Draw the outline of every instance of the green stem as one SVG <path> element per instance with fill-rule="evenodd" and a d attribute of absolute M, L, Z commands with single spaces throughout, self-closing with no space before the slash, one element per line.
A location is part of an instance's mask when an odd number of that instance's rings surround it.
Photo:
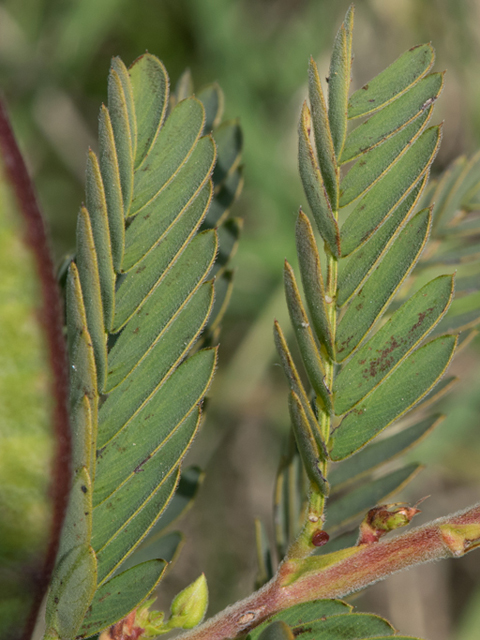
<path fill-rule="evenodd" d="M 297 537 L 290 546 L 286 554 L 286 559 L 302 558 L 311 554 L 317 547 L 313 541 L 315 534 L 323 528 L 326 497 L 320 493 L 312 486 L 310 492 L 304 523 Z M 336 304 L 336 294 L 338 262 L 333 255 L 327 252 L 327 280 L 325 290 L 328 318 L 330 323 L 333 341 L 334 342 L 337 317 Z M 326 411 L 320 409 L 319 418 L 319 427 L 322 438 L 325 443 L 329 442 L 331 427 L 331 415 Z M 328 356 L 327 351 L 323 349 L 326 387 L 331 390 L 333 386 L 334 370 L 334 361 Z M 322 473 L 326 478 L 328 469 L 328 460 L 322 460 L 319 464 Z"/>

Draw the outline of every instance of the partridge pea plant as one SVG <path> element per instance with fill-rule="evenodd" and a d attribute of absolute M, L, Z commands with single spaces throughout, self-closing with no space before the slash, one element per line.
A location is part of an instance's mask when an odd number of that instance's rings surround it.
<path fill-rule="evenodd" d="M 431 408 L 457 381 L 444 375 L 456 352 L 470 343 L 480 318 L 480 157 L 458 159 L 438 181 L 427 182 L 441 139 L 441 125 L 432 124 L 433 107 L 443 88 L 445 74 L 433 71 L 434 51 L 430 44 L 414 46 L 359 90 L 350 93 L 354 10 L 352 5 L 335 38 L 328 77 L 324 83 L 312 58 L 308 73 L 308 102 L 303 103 L 298 131 L 299 169 L 311 218 L 300 209 L 295 230 L 299 270 L 284 262 L 285 293 L 292 326 L 285 333 L 276 321 L 273 336 L 288 383 L 292 438 L 280 465 L 275 487 L 274 520 L 275 544 L 271 546 L 262 523 L 256 522 L 259 567 L 255 593 L 202 624 L 209 599 L 204 575 L 175 596 L 169 616 L 152 608 L 152 596 L 180 545 L 180 534 L 166 530 L 189 504 L 200 482 L 201 470 L 181 466 L 202 421 L 202 405 L 215 371 L 220 325 L 234 277 L 229 265 L 242 224 L 229 213 L 242 188 L 241 131 L 236 121 L 222 122 L 223 94 L 215 84 L 195 92 L 188 73 L 171 92 L 167 74 L 160 60 L 146 53 L 127 68 L 119 58 L 113 60 L 108 83 L 108 104 L 99 111 L 99 153 L 88 153 L 85 202 L 78 213 L 76 256 L 66 261 L 59 275 L 65 298 L 69 382 L 68 399 L 64 386 L 62 330 L 42 226 L 29 181 L 3 112 L 0 118 L 2 160 L 2 260 L 16 266 L 1 292 L 3 332 L 11 338 L 1 358 L 29 392 L 10 401 L 7 428 L 0 435 L 10 460 L 19 451 L 31 451 L 31 458 L 1 466 L 7 523 L 0 530 L 6 541 L 0 571 L 0 624 L 10 639 L 29 639 L 47 585 L 44 640 L 73 640 L 99 636 L 101 640 L 129 640 L 159 636 L 174 629 L 188 629 L 184 640 L 291 640 L 403 638 L 384 618 L 356 612 L 341 598 L 399 570 L 429 560 L 462 555 L 480 543 L 480 506 L 386 539 L 385 534 L 409 524 L 419 508 L 385 501 L 415 477 L 421 467 L 400 458 L 444 419 Z M 32 547 L 30 520 L 19 515 L 35 503 L 43 529 Z M 2 400 L 13 383 L 0 379 Z M 13 304 L 15 290 L 26 291 L 22 300 Z M 294 336 L 298 359 L 289 348 Z"/>

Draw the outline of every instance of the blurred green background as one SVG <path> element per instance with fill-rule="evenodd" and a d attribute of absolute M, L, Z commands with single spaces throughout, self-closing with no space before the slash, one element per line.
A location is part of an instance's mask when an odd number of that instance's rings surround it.
<path fill-rule="evenodd" d="M 217 79 L 226 94 L 226 117 L 239 117 L 245 134 L 245 190 L 235 213 L 246 220 L 242 240 L 235 260 L 236 284 L 221 340 L 220 368 L 212 391 L 207 422 L 189 461 L 204 465 L 208 475 L 195 506 L 183 522 L 188 541 L 159 598 L 165 607 L 172 595 L 205 569 L 211 589 L 211 612 L 250 592 L 255 572 L 253 517 L 260 516 L 270 528 L 271 497 L 277 461 L 288 427 L 285 382 L 275 362 L 271 326 L 274 317 L 286 318 L 281 288 L 283 258 L 295 262 L 293 231 L 296 212 L 304 200 L 296 170 L 296 125 L 305 90 L 308 57 L 313 55 L 326 76 L 331 43 L 349 3 L 345 0 L 5 0 L 0 3 L 0 81 L 22 149 L 27 158 L 50 229 L 52 245 L 57 261 L 73 248 L 76 213 L 82 200 L 86 151 L 90 144 L 95 149 L 98 108 L 106 98 L 106 82 L 111 56 L 118 55 L 128 64 L 147 49 L 162 58 L 174 84 L 185 68 L 190 67 L 197 87 Z M 434 167 L 438 173 L 460 153 L 472 154 L 480 145 L 480 0 L 359 0 L 356 4 L 354 87 L 359 87 L 410 46 L 432 40 L 437 52 L 436 70 L 447 69 L 446 88 L 436 110 L 436 121 L 445 120 L 443 145 Z M 474 640 L 480 626 L 480 556 L 477 552 L 459 561 L 432 565 L 394 577 L 355 600 L 361 608 L 385 614 L 402 632 L 437 640 Z M 428 462 L 428 470 L 405 493 L 412 501 L 431 492 L 421 517 L 435 517 L 478 501 L 480 473 L 480 358 L 478 339 L 454 362 L 465 383 L 444 404 L 450 416 L 413 457 Z"/>

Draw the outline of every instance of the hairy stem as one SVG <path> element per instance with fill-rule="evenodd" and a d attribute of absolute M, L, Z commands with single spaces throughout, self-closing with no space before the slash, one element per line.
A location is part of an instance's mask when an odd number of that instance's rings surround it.
<path fill-rule="evenodd" d="M 480 504 L 469 510 L 443 518 L 386 541 L 363 545 L 348 557 L 331 564 L 326 568 L 315 570 L 312 560 L 322 562 L 325 556 L 284 562 L 274 578 L 260 590 L 225 610 L 195 629 L 182 635 L 182 640 L 222 640 L 239 638 L 270 616 L 296 604 L 316 599 L 343 597 L 401 570 L 417 564 L 449 557 L 458 557 L 480 544 Z M 296 578 L 292 581 L 294 573 Z"/>

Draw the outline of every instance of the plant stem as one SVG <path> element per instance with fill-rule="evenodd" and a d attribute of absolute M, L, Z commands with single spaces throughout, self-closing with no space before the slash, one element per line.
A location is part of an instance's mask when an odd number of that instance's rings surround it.
<path fill-rule="evenodd" d="M 270 616 L 291 606 L 316 599 L 344 597 L 394 573 L 417 564 L 449 557 L 458 557 L 480 544 L 480 504 L 466 511 L 443 518 L 386 541 L 363 545 L 351 556 L 316 571 L 312 569 L 312 558 L 283 562 L 274 578 L 261 589 L 245 599 L 233 605 L 195 629 L 181 636 L 182 640 L 222 640 L 239 638 Z M 283 587 L 293 573 L 300 576 L 293 582 Z M 305 572 L 301 575 L 302 563 L 307 563 Z"/>

